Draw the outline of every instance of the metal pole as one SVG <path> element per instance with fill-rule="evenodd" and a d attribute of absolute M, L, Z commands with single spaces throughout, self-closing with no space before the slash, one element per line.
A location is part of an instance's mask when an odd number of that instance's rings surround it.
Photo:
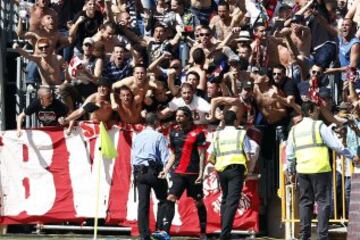
<path fill-rule="evenodd" d="M 4 98 L 5 90 L 4 84 L 5 80 L 4 73 L 5 59 L 4 55 L 5 43 L 5 35 L 6 33 L 4 29 L 5 25 L 5 0 L 1 0 L 0 7 L 0 26 L 1 30 L 0 35 L 1 42 L 0 43 L 0 131 L 1 131 L 5 130 L 6 126 L 5 125 L 5 105 L 4 101 L 5 97 Z"/>

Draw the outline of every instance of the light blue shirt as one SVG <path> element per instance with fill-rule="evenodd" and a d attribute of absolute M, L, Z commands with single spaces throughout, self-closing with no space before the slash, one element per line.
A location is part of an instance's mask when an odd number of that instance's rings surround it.
<path fill-rule="evenodd" d="M 156 131 L 150 127 L 146 127 L 142 132 L 135 136 L 133 140 L 132 147 L 132 154 L 131 161 L 132 165 L 142 165 L 149 166 L 149 161 L 153 161 L 160 165 L 160 164 L 164 166 L 168 160 L 169 156 L 168 142 L 163 134 Z"/>
<path fill-rule="evenodd" d="M 330 148 L 335 151 L 339 154 L 344 156 L 344 157 L 352 159 L 354 155 L 348 150 L 350 149 L 345 148 L 341 142 L 336 136 L 333 131 L 324 124 L 323 123 L 320 127 L 320 133 L 321 137 L 326 145 Z M 295 172 L 295 167 L 296 163 L 295 158 L 295 148 L 293 140 L 293 133 L 292 135 L 293 128 L 292 128 L 289 134 L 286 147 L 287 168 L 288 172 L 293 173 Z M 305 121 L 308 122 L 309 127 L 310 127 L 313 120 L 310 118 L 306 117 L 301 121 Z"/>

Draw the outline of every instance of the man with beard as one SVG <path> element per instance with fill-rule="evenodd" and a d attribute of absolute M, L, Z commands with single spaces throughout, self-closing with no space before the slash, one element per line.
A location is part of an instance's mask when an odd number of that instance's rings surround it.
<path fill-rule="evenodd" d="M 68 132 L 70 132 L 74 124 L 74 121 L 78 119 L 87 113 L 90 114 L 90 120 L 96 123 L 104 122 L 106 124 L 110 124 L 112 119 L 113 113 L 110 102 L 111 82 L 106 78 L 99 79 L 97 91 L 88 97 L 80 108 L 71 113 L 68 117 L 58 119 L 59 123 L 64 126 L 69 124 Z"/>
<path fill-rule="evenodd" d="M 64 80 L 64 76 L 63 72 L 64 72 L 66 68 L 66 64 L 62 57 L 58 55 L 53 54 L 53 49 L 51 48 L 49 39 L 45 38 L 41 38 L 37 40 L 35 47 L 35 53 L 31 55 L 26 51 L 18 46 L 20 45 L 16 44 L 12 45 L 16 52 L 17 52 L 24 57 L 36 63 L 39 69 L 42 85 L 48 85 L 53 86 L 62 84 Z"/>
<path fill-rule="evenodd" d="M 210 105 L 207 101 L 202 98 L 195 95 L 194 89 L 192 85 L 188 83 L 183 83 L 180 91 L 181 95 L 180 97 L 174 98 L 169 102 L 169 106 L 160 112 L 160 118 L 164 118 L 168 117 L 171 113 L 176 111 L 179 107 L 183 107 L 185 106 L 189 108 L 192 112 L 193 116 L 192 116 L 195 124 L 203 124 L 207 123 L 205 115 L 209 113 L 210 109 Z"/>
<path fill-rule="evenodd" d="M 282 92 L 285 94 L 285 98 L 290 96 L 294 98 L 296 103 L 300 103 L 301 101 L 299 92 L 297 87 L 293 80 L 287 77 L 286 74 L 286 69 L 283 65 L 279 64 L 274 67 L 272 71 L 272 78 L 276 87 Z"/>
<path fill-rule="evenodd" d="M 230 33 L 231 33 L 232 27 L 231 25 L 232 19 L 229 12 L 229 7 L 228 3 L 224 1 L 220 1 L 218 5 L 217 13 L 218 13 L 216 16 L 212 17 L 210 23 L 210 27 L 215 33 L 215 37 L 219 40 L 224 40 L 225 37 Z"/>
<path fill-rule="evenodd" d="M 58 119 L 67 115 L 68 111 L 67 107 L 60 100 L 54 99 L 50 88 L 46 86 L 41 86 L 37 93 L 38 99 L 34 100 L 17 118 L 17 137 L 22 135 L 21 127 L 22 123 L 26 116 L 29 116 L 35 113 L 37 118 L 40 122 L 42 126 L 54 126 L 58 125 Z"/>
<path fill-rule="evenodd" d="M 202 128 L 195 126 L 192 117 L 192 112 L 188 107 L 185 106 L 177 108 L 176 112 L 176 121 L 179 125 L 179 128 L 170 132 L 170 145 L 171 155 L 175 157 L 174 165 L 172 168 L 170 180 L 171 182 L 167 199 L 169 202 L 167 214 L 167 219 L 170 227 L 175 213 L 175 202 L 179 200 L 185 190 L 187 191 L 187 196 L 188 196 L 194 199 L 198 214 L 200 226 L 200 239 L 206 239 L 206 234 L 207 212 L 203 200 L 203 188 L 202 184 L 206 144 L 206 139 Z M 158 239 L 167 239 L 170 229 L 164 229 L 164 231 L 154 233 L 153 236 Z M 168 165 L 165 169 L 169 169 Z"/>

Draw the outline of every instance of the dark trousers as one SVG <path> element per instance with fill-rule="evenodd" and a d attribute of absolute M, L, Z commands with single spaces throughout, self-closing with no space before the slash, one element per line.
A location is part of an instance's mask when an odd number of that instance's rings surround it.
<path fill-rule="evenodd" d="M 243 187 L 245 167 L 239 164 L 235 164 L 227 167 L 224 171 L 219 173 L 219 178 L 222 191 L 221 214 L 221 230 L 220 239 L 231 239 L 231 232 L 235 215 L 238 208 L 239 202 L 241 198 L 241 192 Z"/>
<path fill-rule="evenodd" d="M 152 168 L 148 167 L 144 167 L 139 170 L 135 170 L 135 177 L 136 183 L 138 190 L 139 199 L 138 210 L 138 226 L 140 234 L 141 239 L 150 240 L 149 221 L 149 215 L 150 197 L 151 189 L 154 189 L 155 194 L 158 200 L 159 200 L 157 216 L 157 228 L 162 230 L 166 212 L 167 197 L 167 193 L 168 185 L 166 179 L 158 179 L 159 170 Z"/>
<path fill-rule="evenodd" d="M 298 182 L 300 193 L 300 229 L 301 239 L 309 239 L 311 235 L 311 223 L 313 211 L 313 207 L 315 200 L 318 206 L 318 213 L 317 217 L 318 223 L 317 229 L 318 237 L 317 239 L 323 240 L 328 239 L 328 221 L 330 216 L 331 184 L 331 172 L 325 172 L 327 173 L 305 174 L 298 174 Z"/>

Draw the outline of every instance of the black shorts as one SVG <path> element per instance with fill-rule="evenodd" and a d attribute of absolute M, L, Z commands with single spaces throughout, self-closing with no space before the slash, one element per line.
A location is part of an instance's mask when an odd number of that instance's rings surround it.
<path fill-rule="evenodd" d="M 180 198 L 186 188 L 187 192 L 187 196 L 192 198 L 195 200 L 201 200 L 203 197 L 203 184 L 195 184 L 195 181 L 198 177 L 198 175 L 179 174 L 173 173 L 172 172 L 170 179 L 170 183 L 169 194 L 175 195 L 178 199 Z"/>

